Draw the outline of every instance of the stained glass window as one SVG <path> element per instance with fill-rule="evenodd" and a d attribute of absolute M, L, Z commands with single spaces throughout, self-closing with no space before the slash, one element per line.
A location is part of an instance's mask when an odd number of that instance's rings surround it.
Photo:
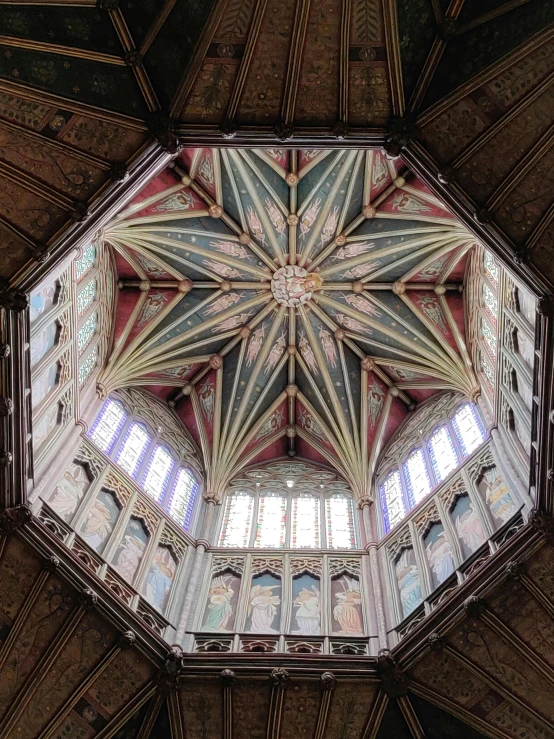
<path fill-rule="evenodd" d="M 228 496 L 226 504 L 220 538 L 220 545 L 231 547 L 243 547 L 248 546 L 249 542 L 252 523 L 253 503 L 253 496 L 247 493 L 242 493 L 238 492 Z"/>
<path fill-rule="evenodd" d="M 458 465 L 458 458 L 448 429 L 444 425 L 435 431 L 429 440 L 428 445 L 435 475 L 438 482 L 442 482 Z"/>
<path fill-rule="evenodd" d="M 483 443 L 485 439 L 485 434 L 480 420 L 474 408 L 471 404 L 468 403 L 460 407 L 452 419 L 452 424 L 462 450 L 464 457 L 469 455 Z"/>
<path fill-rule="evenodd" d="M 485 251 L 483 265 L 484 263 L 484 270 L 486 275 L 494 286 L 494 287 L 498 287 L 499 277 L 499 269 L 492 255 L 487 251 Z"/>
<path fill-rule="evenodd" d="M 97 318 L 96 313 L 89 316 L 78 330 L 77 337 L 77 342 L 79 353 L 81 355 L 90 342 L 95 332 Z"/>
<path fill-rule="evenodd" d="M 135 477 L 148 445 L 150 441 L 149 435 L 145 427 L 137 423 L 132 423 L 129 427 L 125 436 L 122 446 L 117 455 L 116 460 L 120 467 L 132 477 Z"/>
<path fill-rule="evenodd" d="M 76 269 L 76 277 L 79 282 L 91 268 L 94 264 L 96 255 L 94 245 L 90 245 L 85 248 L 81 257 L 75 261 Z"/>
<path fill-rule="evenodd" d="M 481 322 L 483 338 L 487 347 L 491 355 L 494 359 L 496 356 L 496 337 L 495 333 L 490 326 L 486 320 L 482 320 Z"/>
<path fill-rule="evenodd" d="M 300 548 L 307 547 L 320 547 L 319 512 L 320 503 L 319 498 L 309 494 L 305 494 L 294 498 L 292 502 L 292 521 L 291 546 Z"/>
<path fill-rule="evenodd" d="M 108 399 L 104 404 L 95 422 L 88 433 L 89 438 L 103 451 L 108 454 L 111 450 L 125 422 L 127 416 L 122 405 L 115 401 Z"/>
<path fill-rule="evenodd" d="M 488 286 L 487 284 L 483 284 L 483 299 L 485 307 L 485 311 L 495 326 L 496 322 L 498 313 L 498 302 L 497 298 Z"/>
<path fill-rule="evenodd" d="M 259 496 L 259 505 L 255 545 L 257 547 L 266 548 L 283 547 L 285 542 L 286 514 L 287 501 L 286 498 L 277 494 L 268 493 Z"/>
<path fill-rule="evenodd" d="M 96 280 L 92 279 L 79 291 L 77 298 L 77 303 L 78 315 L 81 316 L 91 304 L 95 297 L 96 293 Z"/>
<path fill-rule="evenodd" d="M 95 345 L 86 357 L 82 361 L 79 366 L 79 385 L 82 386 L 86 381 L 92 371 L 96 365 L 98 356 L 98 347 Z"/>
<path fill-rule="evenodd" d="M 405 507 L 402 492 L 401 480 L 399 471 L 395 469 L 384 481 L 380 488 L 380 493 L 385 522 L 385 529 L 387 533 L 390 530 L 405 517 Z"/>
<path fill-rule="evenodd" d="M 177 474 L 168 508 L 169 515 L 178 523 L 186 529 L 189 527 L 197 491 L 198 489 L 198 483 L 190 471 L 186 468 L 182 467 Z"/>
<path fill-rule="evenodd" d="M 325 501 L 326 521 L 327 547 L 337 549 L 350 549 L 356 546 L 355 532 L 353 514 L 352 499 L 347 496 L 339 494 L 329 496 Z"/>
<path fill-rule="evenodd" d="M 153 453 L 150 458 L 142 487 L 150 495 L 156 500 L 160 500 L 167 484 L 169 476 L 174 465 L 174 461 L 170 453 L 162 445 L 156 445 Z"/>
<path fill-rule="evenodd" d="M 416 505 L 431 492 L 431 483 L 425 461 L 425 457 L 422 449 L 418 449 L 412 452 L 404 464 L 404 468 L 408 489 L 408 495 L 411 506 Z"/>

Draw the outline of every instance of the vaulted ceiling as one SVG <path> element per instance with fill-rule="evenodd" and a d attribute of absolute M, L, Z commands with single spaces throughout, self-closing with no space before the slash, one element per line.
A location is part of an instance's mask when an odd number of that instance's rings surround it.
<path fill-rule="evenodd" d="M 125 199 L 124 176 L 154 139 L 174 152 L 177 135 L 189 143 L 224 143 L 234 136 L 238 145 L 269 144 L 289 139 L 295 145 L 331 144 L 342 139 L 349 145 L 383 144 L 386 138 L 432 180 L 442 170 L 434 185 L 470 219 L 485 240 L 490 238 L 515 266 L 527 261 L 538 279 L 554 283 L 551 255 L 552 183 L 552 140 L 548 110 L 552 103 L 552 4 L 536 0 L 462 0 L 450 4 L 440 0 L 350 0 L 215 0 L 196 2 L 185 0 L 64 0 L 63 4 L 22 0 L 3 0 L 0 22 L 0 225 L 3 277 L 25 276 L 21 269 L 69 248 L 64 233 L 82 234 L 102 221 L 101 199 L 112 192 Z"/>
<path fill-rule="evenodd" d="M 453 601 L 446 601 L 397 648 L 376 658 L 339 655 L 315 658 L 308 654 L 287 654 L 284 668 L 281 654 L 184 654 L 167 648 L 155 634 L 147 635 L 134 614 L 123 614 L 105 583 L 84 572 L 76 580 L 70 553 L 35 521 L 20 533 L 1 538 L 0 641 L 0 733 L 25 739 L 75 737 L 79 739 L 246 739 L 251 737 L 341 739 L 445 739 L 549 739 L 554 736 L 554 717 L 551 698 L 554 687 L 554 646 L 552 624 L 554 615 L 553 548 L 528 526 L 508 543 L 502 559 L 505 566 L 508 557 L 520 558 L 499 572 L 492 559 L 465 581 Z M 39 541 L 46 541 L 56 556 L 44 559 Z"/>
<path fill-rule="evenodd" d="M 120 285 L 114 350 L 98 380 L 105 394 L 122 387 L 141 385 L 170 401 L 204 450 L 209 489 L 220 492 L 242 464 L 265 457 L 299 453 L 329 461 L 345 475 L 359 495 L 367 494 L 379 450 L 414 406 L 440 390 L 454 390 L 469 396 L 478 391 L 464 339 L 463 280 L 466 256 L 475 239 L 398 160 L 390 161 L 381 151 L 252 150 L 186 149 L 169 169 L 162 173 L 102 232 L 103 241 L 114 249 Z"/>

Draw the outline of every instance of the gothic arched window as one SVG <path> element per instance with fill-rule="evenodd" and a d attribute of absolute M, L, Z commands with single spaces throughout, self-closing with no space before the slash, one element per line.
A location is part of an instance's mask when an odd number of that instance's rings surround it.
<path fill-rule="evenodd" d="M 351 549 L 356 547 L 356 540 L 352 496 L 343 490 L 347 485 L 327 472 L 320 478 L 311 466 L 299 463 L 297 469 L 302 472 L 294 473 L 295 466 L 276 463 L 265 470 L 248 472 L 246 479 L 241 479 L 227 495 L 221 521 L 219 545 L 224 547 L 291 548 L 312 549 L 316 548 Z"/>
<path fill-rule="evenodd" d="M 438 423 L 434 422 L 426 433 L 420 428 L 415 421 L 405 441 L 400 434 L 395 444 L 398 449 L 396 456 L 396 464 L 388 464 L 380 475 L 378 485 L 385 534 L 399 523 L 409 511 L 423 500 L 473 453 L 486 439 L 485 431 L 475 406 L 467 402 L 456 406 L 454 410 Z M 394 458 L 392 451 L 388 456 Z"/>
<path fill-rule="evenodd" d="M 163 439 L 163 428 L 147 424 L 144 420 L 128 412 L 120 401 L 109 398 L 102 407 L 88 434 L 89 438 L 150 497 L 163 508 L 173 520 L 188 530 L 190 525 L 199 485 L 196 477 L 185 460 L 180 457 Z"/>

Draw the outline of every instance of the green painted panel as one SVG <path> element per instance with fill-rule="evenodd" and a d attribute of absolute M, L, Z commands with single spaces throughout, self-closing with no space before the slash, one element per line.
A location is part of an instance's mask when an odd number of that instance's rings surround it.
<path fill-rule="evenodd" d="M 120 7 L 121 9 L 136 46 L 139 47 L 158 14 L 163 8 L 165 4 L 164 0 L 122 0 Z"/>
<path fill-rule="evenodd" d="M 437 28 L 431 0 L 399 0 L 397 5 L 399 36 L 402 70 L 406 102 L 410 98 L 436 35 Z"/>

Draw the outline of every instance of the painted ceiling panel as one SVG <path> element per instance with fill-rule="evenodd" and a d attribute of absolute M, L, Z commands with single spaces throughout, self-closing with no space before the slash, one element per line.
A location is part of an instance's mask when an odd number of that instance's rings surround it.
<path fill-rule="evenodd" d="M 376 452 L 368 452 L 366 438 L 378 449 L 383 434 L 390 435 L 404 416 L 401 410 L 440 389 L 451 388 L 470 394 L 477 383 L 467 363 L 459 288 L 464 274 L 459 269 L 457 283 L 450 274 L 474 242 L 471 237 L 407 170 L 398 178 L 398 166 L 379 152 L 345 151 L 332 152 L 184 150 L 178 164 L 155 179 L 102 234 L 117 254 L 122 297 L 133 291 L 141 294 L 132 313 L 126 308 L 127 321 L 117 321 L 116 350 L 100 380 L 107 390 L 142 383 L 150 387 L 157 376 L 162 387 L 175 387 L 168 399 L 177 407 L 190 396 L 198 423 L 206 429 L 204 452 L 213 490 L 222 485 L 241 459 L 286 431 L 290 454 L 294 454 L 297 436 L 343 470 L 357 491 L 366 488 Z M 182 198 L 190 192 L 203 210 L 182 211 Z M 402 214 L 391 213 L 393 198 L 402 198 Z M 410 394 L 410 378 L 417 394 Z M 404 388 L 398 381 L 404 371 Z"/>

